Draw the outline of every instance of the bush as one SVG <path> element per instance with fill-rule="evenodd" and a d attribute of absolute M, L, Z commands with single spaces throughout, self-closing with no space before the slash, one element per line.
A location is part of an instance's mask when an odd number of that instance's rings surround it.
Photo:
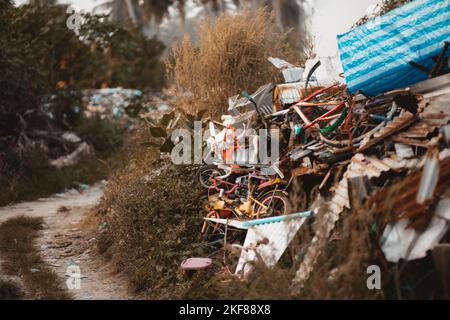
<path fill-rule="evenodd" d="M 196 166 L 178 166 L 166 161 L 156 160 L 157 154 L 151 148 L 137 152 L 128 166 L 118 173 L 109 181 L 101 207 L 110 228 L 101 237 L 99 250 L 112 257 L 119 270 L 125 271 L 135 289 L 144 293 L 147 298 L 158 299 L 179 299 L 193 296 L 193 288 L 199 288 L 198 280 L 184 278 L 180 269 L 181 260 L 194 256 L 205 256 L 206 250 L 200 245 L 201 237 L 200 232 L 203 214 L 202 203 L 206 193 L 195 181 Z"/>
<path fill-rule="evenodd" d="M 82 89 L 98 87 L 103 84 L 144 89 L 160 89 L 163 84 L 163 66 L 158 59 L 165 48 L 157 39 L 148 39 L 137 29 L 127 30 L 114 25 L 102 16 L 87 16 L 79 37 L 65 25 L 67 17 L 65 5 L 41 6 L 27 5 L 16 7 L 5 5 L 1 12 L 2 28 L 5 32 L 0 33 L 0 70 L 0 131 L 0 149 L 16 147 L 20 139 L 24 140 L 32 129 L 54 130 L 59 129 L 71 129 L 78 124 L 82 113 L 80 99 Z"/>
<path fill-rule="evenodd" d="M 57 170 L 49 166 L 48 161 L 74 150 L 61 142 L 60 137 L 63 131 L 73 131 L 95 147 L 97 154 L 102 160 L 117 153 L 125 137 L 125 130 L 106 120 L 87 119 L 83 117 L 82 90 L 108 85 L 158 90 L 164 85 L 164 69 L 160 57 L 165 47 L 156 39 L 147 39 L 139 29 L 124 29 L 112 23 L 104 16 L 87 16 L 79 37 L 66 27 L 66 5 L 33 5 L 13 6 L 11 1 L 1 1 L 0 9 L 0 92 L 0 205 L 23 199 L 33 199 L 71 186 L 74 181 L 89 183 L 106 176 L 108 168 L 95 158 L 86 159 L 77 168 Z"/>
<path fill-rule="evenodd" d="M 166 63 L 169 75 L 176 85 L 180 97 L 184 97 L 182 104 L 188 111 L 209 110 L 212 115 L 219 116 L 227 110 L 228 97 L 238 94 L 244 90 L 252 91 L 276 78 L 278 72 L 266 59 L 271 56 L 278 56 L 295 63 L 298 59 L 288 45 L 287 34 L 280 33 L 275 25 L 273 15 L 263 9 L 259 9 L 255 12 L 245 8 L 242 14 L 234 15 L 225 13 L 214 19 L 207 19 L 200 23 L 198 30 L 198 46 L 187 36 L 172 49 L 172 57 Z"/>

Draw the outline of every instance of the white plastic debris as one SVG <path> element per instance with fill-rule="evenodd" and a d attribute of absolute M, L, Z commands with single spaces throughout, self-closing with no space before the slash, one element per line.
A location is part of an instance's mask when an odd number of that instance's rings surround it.
<path fill-rule="evenodd" d="M 288 246 L 297 232 L 306 220 L 306 218 L 300 218 L 298 219 L 291 219 L 278 222 L 258 225 L 251 227 L 247 234 L 235 273 L 246 275 L 251 271 L 253 266 L 252 263 L 258 260 L 258 255 L 268 267 L 272 267 L 277 263 L 281 256 Z"/>
<path fill-rule="evenodd" d="M 271 63 L 277 68 L 282 71 L 282 73 L 286 83 L 292 83 L 300 81 L 302 77 L 304 72 L 304 68 L 298 67 L 295 66 L 284 60 L 277 58 L 269 57 L 268 60 Z"/>
<path fill-rule="evenodd" d="M 428 200 L 434 198 L 434 191 L 437 185 L 439 178 L 440 166 L 438 156 L 436 153 L 435 155 L 431 155 L 427 156 L 420 183 L 418 192 L 417 193 L 416 202 L 419 204 L 424 204 Z"/>
<path fill-rule="evenodd" d="M 93 154 L 93 147 L 89 145 L 85 142 L 83 142 L 71 153 L 65 156 L 60 157 L 54 160 L 50 161 L 50 164 L 55 167 L 59 169 L 66 167 L 75 165 L 83 156 L 87 156 Z"/>
<path fill-rule="evenodd" d="M 281 216 L 245 221 L 228 219 L 204 218 L 211 223 L 217 223 L 244 230 L 248 230 L 235 273 L 246 275 L 252 270 L 252 264 L 260 258 L 269 267 L 273 267 L 279 260 L 293 238 L 307 218 L 317 214 L 317 210 L 297 213 Z"/>
<path fill-rule="evenodd" d="M 80 137 L 78 137 L 75 133 L 71 132 L 65 132 L 61 137 L 65 140 L 72 143 L 80 143 L 82 141 Z"/>

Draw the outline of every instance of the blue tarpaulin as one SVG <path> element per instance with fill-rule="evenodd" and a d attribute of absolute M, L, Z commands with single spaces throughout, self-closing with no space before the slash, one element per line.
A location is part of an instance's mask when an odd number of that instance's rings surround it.
<path fill-rule="evenodd" d="M 428 78 L 426 73 L 410 65 L 411 60 L 427 68 L 431 69 L 435 63 L 432 58 L 438 55 L 444 46 L 444 41 L 450 41 L 450 0 L 417 0 L 407 4 L 350 31 L 338 37 L 338 46 L 348 88 L 351 93 L 361 90 L 370 95 L 377 95 L 390 90 L 405 87 Z M 450 56 L 450 48 L 446 54 Z"/>

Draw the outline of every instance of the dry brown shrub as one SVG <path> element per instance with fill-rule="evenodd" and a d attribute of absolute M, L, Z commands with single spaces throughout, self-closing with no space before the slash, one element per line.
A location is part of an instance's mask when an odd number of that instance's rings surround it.
<path fill-rule="evenodd" d="M 180 104 L 190 112 L 202 109 L 208 109 L 213 116 L 219 116 L 227 111 L 227 103 L 228 97 L 238 94 L 244 90 L 251 92 L 263 85 L 275 80 L 278 72 L 266 59 L 271 56 L 279 57 L 294 63 L 300 63 L 301 58 L 289 47 L 288 34 L 279 32 L 275 24 L 273 15 L 263 8 L 253 12 L 246 8 L 241 14 L 223 14 L 215 19 L 206 19 L 199 24 L 198 31 L 198 46 L 187 36 L 172 48 L 172 57 L 166 61 L 168 73 L 174 82 L 181 100 Z"/>
<path fill-rule="evenodd" d="M 343 213 L 341 219 L 328 239 L 319 239 L 319 241 L 324 241 L 323 250 L 319 256 L 312 273 L 305 285 L 299 292 L 301 299 L 370 299 L 383 298 L 383 291 L 379 290 L 369 290 L 366 285 L 366 281 L 369 275 L 366 272 L 369 265 L 376 264 L 376 251 L 374 247 L 375 242 L 371 233 L 371 227 L 373 224 L 372 210 L 358 210 L 358 212 L 349 212 Z M 318 228 L 324 227 L 319 224 Z"/>

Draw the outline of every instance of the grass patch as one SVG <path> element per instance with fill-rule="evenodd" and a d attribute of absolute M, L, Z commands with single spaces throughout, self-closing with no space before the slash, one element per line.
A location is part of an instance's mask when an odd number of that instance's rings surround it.
<path fill-rule="evenodd" d="M 15 300 L 19 299 L 24 298 L 24 294 L 20 288 L 14 283 L 9 281 L 1 280 L 0 278 L 0 300 Z"/>
<path fill-rule="evenodd" d="M 179 264 L 185 259 L 193 256 L 204 256 L 208 253 L 206 248 L 200 245 L 202 239 L 200 232 L 204 210 L 202 206 L 206 192 L 194 179 L 198 167 L 192 166 L 179 166 L 167 161 L 159 160 L 155 151 L 151 149 L 137 151 L 128 166 L 116 173 L 109 181 L 101 207 L 102 216 L 108 223 L 108 229 L 100 236 L 99 251 L 111 257 L 119 270 L 126 273 L 133 287 L 148 298 L 155 299 L 214 298 L 209 291 L 199 289 L 209 278 L 184 278 Z"/>
<path fill-rule="evenodd" d="M 71 297 L 63 288 L 60 280 L 56 274 L 52 271 L 39 255 L 35 245 L 35 240 L 42 229 L 43 222 L 42 218 L 32 218 L 23 217 L 14 218 L 7 221 L 0 225 L 0 252 L 5 261 L 2 263 L 2 270 L 8 275 L 20 277 L 24 281 L 27 291 L 32 298 L 39 299 L 51 300 L 64 299 L 70 299 Z M 18 293 L 11 286 L 5 285 L 5 293 Z"/>

